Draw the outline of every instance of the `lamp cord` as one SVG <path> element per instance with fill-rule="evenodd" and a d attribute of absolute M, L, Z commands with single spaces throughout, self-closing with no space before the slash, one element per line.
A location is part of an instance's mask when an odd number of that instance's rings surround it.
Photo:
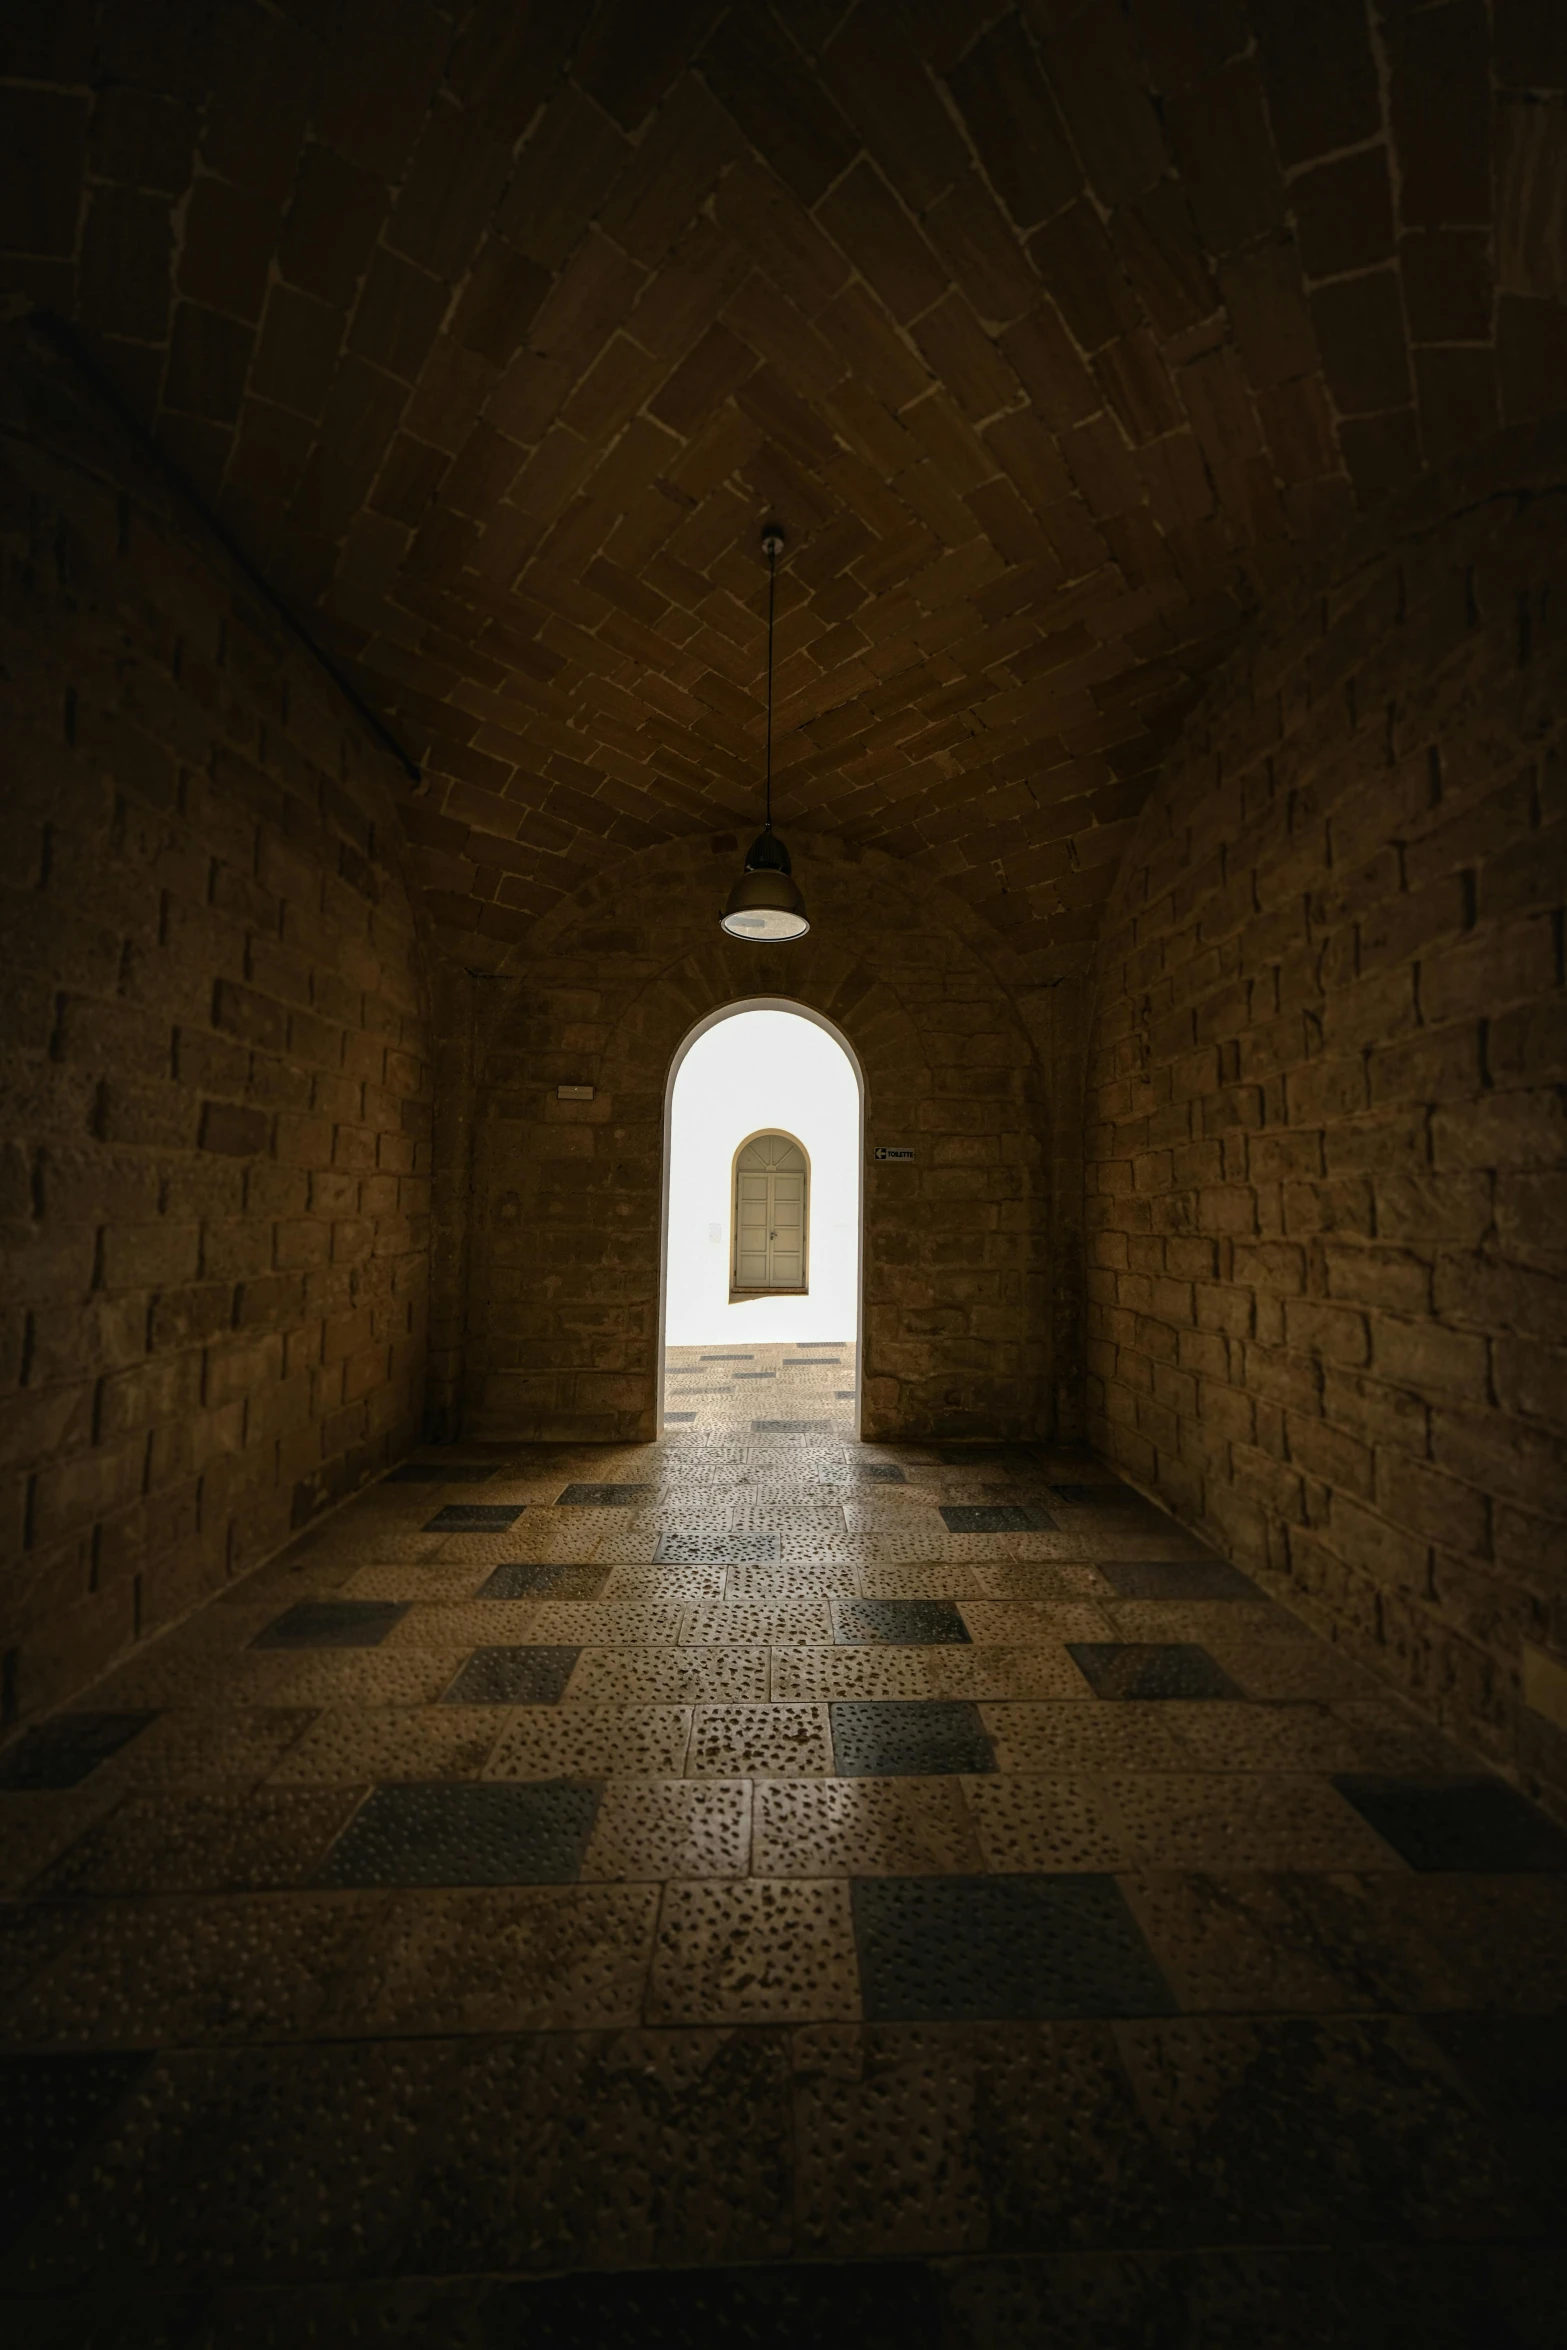
<path fill-rule="evenodd" d="M 765 829 L 771 831 L 771 748 L 773 697 L 773 647 L 776 574 L 776 549 L 770 546 L 768 550 L 769 572 L 769 597 L 768 608 L 765 794 L 766 804 Z"/>

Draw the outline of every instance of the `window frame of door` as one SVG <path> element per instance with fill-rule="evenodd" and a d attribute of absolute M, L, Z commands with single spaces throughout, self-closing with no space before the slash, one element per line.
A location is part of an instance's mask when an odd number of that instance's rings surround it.
<path fill-rule="evenodd" d="M 857 1178 L 855 1202 L 856 1258 L 855 1394 L 852 1439 L 860 1441 L 866 1355 L 865 1283 L 866 1261 L 865 1184 L 867 1090 L 863 1067 L 852 1043 L 836 1023 L 797 998 L 758 996 L 733 1000 L 694 1022 L 671 1057 L 664 1088 L 662 1178 L 657 1301 L 657 1374 L 654 1379 L 655 1433 L 664 1434 L 665 1406 L 663 1373 L 667 1299 L 673 1094 L 678 1074 L 689 1051 L 709 1029 L 728 1019 L 750 1011 L 776 1011 L 804 1018 L 823 1030 L 843 1050 L 855 1075 L 858 1097 Z"/>
<path fill-rule="evenodd" d="M 813 1170 L 809 1151 L 797 1136 L 785 1129 L 770 1125 L 755 1130 L 738 1144 L 732 1157 L 730 1184 L 730 1240 L 729 1253 L 730 1275 L 729 1302 L 774 1297 L 801 1297 L 809 1294 L 810 1276 L 810 1213 L 813 1184 Z M 798 1150 L 805 1163 L 805 1190 L 802 1240 L 802 1281 L 797 1287 L 772 1284 L 753 1287 L 736 1286 L 735 1272 L 738 1249 L 738 1197 L 739 1159 L 742 1152 L 760 1139 L 776 1135 Z"/>

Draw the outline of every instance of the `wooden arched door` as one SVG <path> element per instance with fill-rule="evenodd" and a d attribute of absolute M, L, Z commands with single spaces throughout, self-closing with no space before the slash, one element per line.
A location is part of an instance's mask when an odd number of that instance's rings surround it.
<path fill-rule="evenodd" d="M 732 1223 L 733 1238 L 731 1287 L 734 1292 L 779 1291 L 803 1292 L 807 1289 L 809 1164 L 805 1151 L 795 1139 L 781 1132 L 767 1132 L 751 1137 L 735 1154 Z"/>

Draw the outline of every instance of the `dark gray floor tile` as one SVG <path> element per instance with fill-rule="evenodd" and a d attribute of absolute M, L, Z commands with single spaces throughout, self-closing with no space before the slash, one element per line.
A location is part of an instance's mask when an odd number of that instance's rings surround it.
<path fill-rule="evenodd" d="M 1213 1600 L 1262 1600 L 1266 1595 L 1247 1576 L 1220 1559 L 1182 1561 L 1096 1561 L 1097 1570 L 1112 1584 L 1117 1596 L 1128 1599 Z"/>
<path fill-rule="evenodd" d="M 772 1379 L 776 1377 L 776 1373 L 770 1369 L 765 1371 L 736 1371 L 729 1376 L 734 1380 Z M 710 1392 L 722 1392 L 720 1390 Z"/>
<path fill-rule="evenodd" d="M 1567 1833 L 1510 1786 L 1490 1777 L 1405 1778 L 1367 1774 L 1337 1774 L 1333 1784 L 1411 1867 L 1425 1871 L 1494 1872 L 1567 1869 Z"/>
<path fill-rule="evenodd" d="M 156 1717 L 152 1711 L 82 1711 L 65 1713 L 30 1728 L 0 1754 L 0 1789 L 19 1791 L 61 1789 L 78 1785 L 102 1762 L 138 1735 Z"/>
<path fill-rule="evenodd" d="M 511 1526 L 522 1513 L 523 1505 L 503 1504 L 456 1503 L 443 1506 L 421 1530 L 428 1532 L 502 1531 Z"/>
<path fill-rule="evenodd" d="M 868 2262 L 670 2270 L 566 2277 L 496 2288 L 485 2309 L 486 2342 L 500 2350 L 655 2350 L 692 2350 L 693 2345 L 733 2345 L 735 2350 L 803 2350 L 801 2346 L 851 2340 L 863 2350 L 947 2350 L 954 2341 L 946 2312 L 945 2280 L 939 2272 L 914 2262 Z"/>
<path fill-rule="evenodd" d="M 758 1419 L 752 1421 L 751 1425 L 753 1433 L 788 1434 L 808 1434 L 829 1432 L 834 1424 L 830 1419 Z"/>
<path fill-rule="evenodd" d="M 587 1563 L 577 1564 L 520 1562 L 504 1562 L 493 1571 L 476 1594 L 483 1599 L 513 1599 L 529 1596 L 545 1596 L 556 1599 L 596 1600 L 608 1576 L 608 1569 Z"/>
<path fill-rule="evenodd" d="M 954 1601 L 938 1599 L 860 1599 L 835 1600 L 832 1608 L 836 1643 L 844 1645 L 880 1643 L 893 1644 L 967 1644 L 971 1638 Z"/>
<path fill-rule="evenodd" d="M 333 1886 L 463 1885 L 575 1882 L 600 1798 L 596 1787 L 556 1780 L 512 1785 L 430 1783 L 384 1786 L 374 1790 L 333 1847 L 319 1881 Z"/>
<path fill-rule="evenodd" d="M 0 2133 L 0 2241 L 5 2241 L 47 2197 L 102 2128 L 147 2064 L 145 2054 L 70 2052 L 0 2057 L 0 2111 L 5 2117 Z"/>
<path fill-rule="evenodd" d="M 1117 1481 L 1099 1483 L 1053 1482 L 1051 1490 L 1063 1504 L 1076 1507 L 1151 1507 L 1145 1497 L 1131 1487 Z"/>
<path fill-rule="evenodd" d="M 445 1695 L 442 1702 L 471 1705 L 558 1704 L 581 1652 L 578 1647 L 497 1646 L 478 1649 L 466 1662 Z"/>
<path fill-rule="evenodd" d="M 961 2021 L 1167 2014 L 1174 2003 L 1113 1877 L 1055 1874 L 1040 1876 L 865 1878 L 853 1882 L 852 1903 L 865 2015 L 873 2021 Z"/>
<path fill-rule="evenodd" d="M 838 1390 L 834 1391 L 834 1400 L 852 1400 L 855 1394 L 855 1390 Z"/>
<path fill-rule="evenodd" d="M 906 1471 L 893 1462 L 871 1462 L 854 1465 L 853 1474 L 856 1481 L 903 1484 L 907 1482 Z"/>
<path fill-rule="evenodd" d="M 841 1367 L 841 1356 L 815 1356 L 807 1355 L 791 1358 L 788 1367 Z"/>
<path fill-rule="evenodd" d="M 612 1507 L 634 1508 L 641 1505 L 655 1488 L 649 1482 L 609 1483 L 574 1482 L 567 1485 L 557 1498 L 556 1506 L 601 1508 Z"/>
<path fill-rule="evenodd" d="M 401 2266 L 416 2275 L 481 2270 L 549 2276 L 564 2271 L 638 2270 L 665 2264 L 684 2273 L 713 2264 L 783 2260 L 792 2251 L 794 2186 L 789 2033 L 774 2026 L 733 2030 L 537 2032 L 472 2043 L 444 2132 L 431 2145 Z M 478 2339 L 512 2350 L 532 2350 L 537 2333 L 508 2330 Z M 427 2350 L 479 2350 L 465 2335 L 434 2338 Z M 743 2337 L 718 2333 L 711 2349 Z"/>
<path fill-rule="evenodd" d="M 960 1773 L 988 1773 L 995 1769 L 993 1750 L 976 1705 L 966 1700 L 910 1701 L 837 1701 L 830 1706 L 836 1773 L 842 1776 L 915 1776 Z"/>
<path fill-rule="evenodd" d="M 721 1564 L 777 1563 L 781 1556 L 781 1536 L 776 1532 L 763 1530 L 754 1532 L 661 1532 L 654 1550 L 654 1564 Z"/>
<path fill-rule="evenodd" d="M 1192 1644 L 1068 1643 L 1068 1652 L 1101 1699 L 1244 1700 L 1245 1693 L 1202 1647 Z"/>
<path fill-rule="evenodd" d="M 408 1610 L 408 1604 L 388 1600 L 299 1601 L 257 1635 L 250 1645 L 254 1648 L 351 1648 L 378 1646 Z"/>
<path fill-rule="evenodd" d="M 1037 1505 L 997 1504 L 942 1504 L 938 1509 L 949 1531 L 958 1534 L 974 1534 L 1056 1530 L 1056 1521 L 1047 1510 Z"/>
<path fill-rule="evenodd" d="M 442 1463 L 415 1461 L 402 1464 L 385 1474 L 382 1483 L 426 1483 L 477 1484 L 489 1481 L 501 1472 L 496 1464 Z"/>
<path fill-rule="evenodd" d="M 699 1357 L 699 1362 L 742 1361 L 754 1361 L 754 1354 L 749 1352 L 704 1352 Z"/>
<path fill-rule="evenodd" d="M 696 1417 L 695 1413 L 676 1412 L 672 1413 L 666 1412 L 664 1416 L 666 1425 L 685 1424 L 694 1422 Z"/>

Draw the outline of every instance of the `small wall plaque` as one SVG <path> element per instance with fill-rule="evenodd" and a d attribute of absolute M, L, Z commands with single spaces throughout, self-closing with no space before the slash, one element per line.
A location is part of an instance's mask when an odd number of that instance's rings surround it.
<path fill-rule="evenodd" d="M 880 1162 L 914 1162 L 916 1153 L 913 1147 L 905 1146 L 877 1146 L 874 1152 L 875 1159 Z"/>
<path fill-rule="evenodd" d="M 557 1087 L 557 1097 L 562 1100 L 591 1101 L 595 1096 L 595 1088 L 590 1085 L 581 1085 L 563 1084 Z"/>

